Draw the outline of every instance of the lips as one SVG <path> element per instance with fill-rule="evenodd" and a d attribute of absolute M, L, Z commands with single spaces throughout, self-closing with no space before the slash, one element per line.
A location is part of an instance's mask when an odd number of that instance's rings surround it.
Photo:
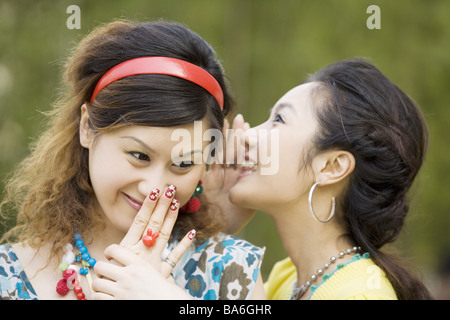
<path fill-rule="evenodd" d="M 239 174 L 239 178 L 247 176 L 257 171 L 258 167 L 258 166 L 255 161 L 254 163 L 253 161 L 248 159 L 248 156 L 246 156 L 246 161 L 241 167 L 242 171 L 240 175 Z"/>
<path fill-rule="evenodd" d="M 125 199 L 131 207 L 137 211 L 139 211 L 142 206 L 142 202 L 122 192 L 122 196 L 123 195 Z"/>

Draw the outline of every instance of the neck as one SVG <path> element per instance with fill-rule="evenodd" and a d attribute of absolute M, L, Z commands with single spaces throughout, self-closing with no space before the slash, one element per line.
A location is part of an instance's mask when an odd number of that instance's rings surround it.
<path fill-rule="evenodd" d="M 113 244 L 120 244 L 125 235 L 122 231 L 118 230 L 107 222 L 104 228 L 97 232 L 91 237 L 91 241 L 87 242 L 86 245 L 90 253 L 97 261 L 102 260 L 106 260 L 104 253 L 105 249 L 109 246 Z"/>
<path fill-rule="evenodd" d="M 310 279 L 311 275 L 315 274 L 319 268 L 323 267 L 326 262 L 327 264 L 332 256 L 338 257 L 339 252 L 352 248 L 354 246 L 348 238 L 344 236 L 345 232 L 341 226 L 336 222 L 336 217 L 327 223 L 322 223 L 318 222 L 312 218 L 306 207 L 296 207 L 288 211 L 284 209 L 276 213 L 270 214 L 274 221 L 284 247 L 297 270 L 297 280 L 299 285 L 301 285 Z M 338 261 L 341 263 L 351 259 L 352 255 L 347 255 Z"/>

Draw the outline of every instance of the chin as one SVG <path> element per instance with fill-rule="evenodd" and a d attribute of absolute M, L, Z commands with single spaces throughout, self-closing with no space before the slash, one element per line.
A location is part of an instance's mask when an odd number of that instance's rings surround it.
<path fill-rule="evenodd" d="M 260 194 L 256 188 L 248 186 L 244 183 L 238 182 L 235 186 L 230 189 L 229 194 L 229 198 L 231 202 L 235 205 L 246 208 L 259 209 L 261 202 L 257 200 L 260 198 L 259 195 Z"/>

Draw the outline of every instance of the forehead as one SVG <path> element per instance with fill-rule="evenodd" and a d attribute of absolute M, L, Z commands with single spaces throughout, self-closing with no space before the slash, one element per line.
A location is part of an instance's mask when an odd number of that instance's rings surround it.
<path fill-rule="evenodd" d="M 292 108 L 300 117 L 305 117 L 309 118 L 312 114 L 312 111 L 314 107 L 314 98 L 315 94 L 313 94 L 320 85 L 316 82 L 310 82 L 295 87 L 290 90 L 278 100 L 273 109 L 276 110 L 286 107 Z"/>

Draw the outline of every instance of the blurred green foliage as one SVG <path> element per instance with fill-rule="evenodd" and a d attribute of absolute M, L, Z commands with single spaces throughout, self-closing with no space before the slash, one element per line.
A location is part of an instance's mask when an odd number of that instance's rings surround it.
<path fill-rule="evenodd" d="M 119 18 L 125 18 L 142 21 L 162 18 L 182 22 L 205 38 L 216 50 L 223 63 L 240 111 L 252 126 L 265 121 L 270 109 L 281 95 L 304 80 L 307 75 L 332 62 L 355 56 L 367 57 L 420 105 L 426 116 L 431 136 L 428 157 L 411 193 L 411 211 L 398 245 L 402 254 L 429 274 L 435 269 L 441 257 L 450 250 L 450 238 L 447 230 L 450 226 L 450 199 L 448 192 L 450 153 L 448 149 L 450 145 L 450 18 L 450 2 L 445 0 L 279 0 L 163 0 L 94 1 L 72 0 L 0 0 L 0 176 L 2 180 L 27 153 L 29 143 L 42 129 L 43 118 L 39 112 L 48 110 L 57 96 L 64 62 L 70 51 L 83 36 L 100 24 Z M 258 213 L 254 219 L 239 235 L 258 245 L 267 247 L 262 273 L 266 277 L 274 262 L 286 256 L 272 223 L 263 213 Z M 369 30 L 366 26 L 367 6 L 377 4 L 381 10 L 381 29 Z M 65 24 L 70 15 L 65 9 L 73 3 L 81 8 L 81 29 L 68 29 Z"/>

